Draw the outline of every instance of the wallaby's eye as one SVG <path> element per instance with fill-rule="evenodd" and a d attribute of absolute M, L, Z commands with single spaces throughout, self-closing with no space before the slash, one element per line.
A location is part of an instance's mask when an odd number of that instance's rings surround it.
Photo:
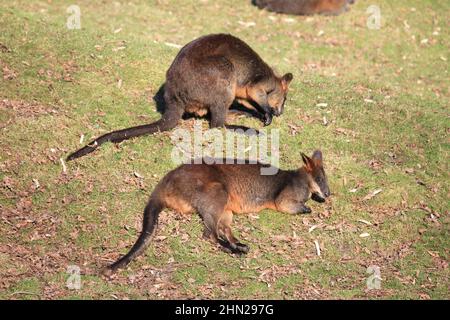
<path fill-rule="evenodd" d="M 266 91 L 266 94 L 269 95 L 275 91 L 275 89 L 270 89 Z"/>
<path fill-rule="evenodd" d="M 323 182 L 323 178 L 320 176 L 316 178 L 317 183 L 319 184 Z"/>

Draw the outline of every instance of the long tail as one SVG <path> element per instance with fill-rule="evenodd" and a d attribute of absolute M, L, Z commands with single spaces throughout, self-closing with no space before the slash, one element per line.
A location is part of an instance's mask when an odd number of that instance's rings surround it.
<path fill-rule="evenodd" d="M 173 128 L 177 125 L 178 121 L 181 116 L 177 117 L 171 117 L 165 114 L 164 114 L 162 118 L 154 123 L 133 127 L 115 131 L 106 134 L 99 137 L 84 147 L 78 150 L 71 154 L 67 157 L 67 161 L 70 161 L 90 153 L 97 149 L 101 145 L 106 142 L 112 142 L 117 143 L 125 140 L 144 135 L 154 133 L 160 131 L 165 131 L 169 130 Z"/>
<path fill-rule="evenodd" d="M 127 254 L 109 266 L 104 270 L 104 273 L 113 273 L 117 271 L 117 269 L 122 268 L 129 264 L 133 259 L 142 254 L 149 244 L 152 235 L 157 225 L 159 214 L 164 207 L 158 200 L 151 199 L 147 205 L 144 212 L 143 226 L 142 231 L 139 237 L 136 242 Z"/>

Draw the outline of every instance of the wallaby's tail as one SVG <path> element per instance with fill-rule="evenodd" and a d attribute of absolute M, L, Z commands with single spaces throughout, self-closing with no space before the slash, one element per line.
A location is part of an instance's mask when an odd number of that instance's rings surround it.
<path fill-rule="evenodd" d="M 147 247 L 151 239 L 151 235 L 152 235 L 157 225 L 159 214 L 164 207 L 159 200 L 151 199 L 145 208 L 144 215 L 142 231 L 139 237 L 136 242 L 127 254 L 106 268 L 103 273 L 107 274 L 114 273 L 117 269 L 125 267 L 126 265 L 138 256 L 142 254 Z"/>
<path fill-rule="evenodd" d="M 165 131 L 169 130 L 173 128 L 177 125 L 179 118 L 175 117 L 170 117 L 165 114 L 161 119 L 153 123 L 129 128 L 124 129 L 111 132 L 101 136 L 88 144 L 84 147 L 78 150 L 71 154 L 67 157 L 67 161 L 73 160 L 80 157 L 90 153 L 97 149 L 100 145 L 106 142 L 112 142 L 117 143 L 125 140 L 144 135 L 154 133 L 160 131 Z"/>

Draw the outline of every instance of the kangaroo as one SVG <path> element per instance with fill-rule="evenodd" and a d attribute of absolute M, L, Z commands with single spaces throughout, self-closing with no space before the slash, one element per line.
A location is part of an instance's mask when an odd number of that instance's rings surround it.
<path fill-rule="evenodd" d="M 338 15 L 349 10 L 348 4 L 353 4 L 356 0 L 254 0 L 251 2 L 259 8 L 274 12 L 298 15 L 312 15 L 316 14 L 329 15 Z"/>
<path fill-rule="evenodd" d="M 292 74 L 288 73 L 281 77 L 277 76 L 271 68 L 243 41 L 231 35 L 225 34 L 211 34 L 196 39 L 184 46 L 177 55 L 166 73 L 166 82 L 164 88 L 164 99 L 166 106 L 161 119 L 153 123 L 110 132 L 97 138 L 86 146 L 69 155 L 67 159 L 69 161 L 93 152 L 97 147 L 108 141 L 117 143 L 127 139 L 157 132 L 170 130 L 177 126 L 185 113 L 203 116 L 210 113 L 210 124 L 212 128 L 225 126 L 225 120 L 229 109 L 235 100 L 250 108 L 255 108 L 259 113 L 265 125 L 270 125 L 273 115 L 278 116 L 282 114 L 290 82 L 293 78 Z"/>
<path fill-rule="evenodd" d="M 167 174 L 155 188 L 145 209 L 141 234 L 129 252 L 114 263 L 103 270 L 104 274 L 108 275 L 127 265 L 131 261 L 144 252 L 156 227 L 159 214 L 164 208 L 170 208 L 180 213 L 191 213 L 195 211 L 199 213 L 204 223 L 204 237 L 218 243 L 229 252 L 243 255 L 249 251 L 249 247 L 236 239 L 231 230 L 233 213 L 243 213 L 258 212 L 266 208 L 291 214 L 306 213 L 311 213 L 311 209 L 304 204 L 310 197 L 317 202 L 324 202 L 330 195 L 327 179 L 323 166 L 322 152 L 316 149 L 311 158 L 301 153 L 304 166 L 296 170 L 280 170 L 274 175 L 261 175 L 261 168 L 266 165 L 260 163 L 254 164 L 226 164 L 225 159 L 219 164 L 206 164 L 204 160 L 202 164 L 185 164 L 180 166 Z"/>

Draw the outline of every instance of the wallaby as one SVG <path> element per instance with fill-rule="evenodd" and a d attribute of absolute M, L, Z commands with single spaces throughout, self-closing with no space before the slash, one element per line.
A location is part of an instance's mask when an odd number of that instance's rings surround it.
<path fill-rule="evenodd" d="M 219 164 L 206 164 L 203 158 L 202 164 L 185 164 L 180 166 L 167 174 L 155 188 L 145 209 L 141 234 L 136 242 L 127 254 L 103 270 L 104 274 L 110 274 L 125 266 L 145 250 L 156 227 L 159 214 L 164 208 L 170 208 L 180 213 L 187 213 L 198 212 L 204 223 L 204 236 L 209 239 L 220 244 L 231 253 L 246 254 L 250 248 L 236 239 L 233 235 L 231 229 L 233 213 L 245 213 L 258 212 L 267 208 L 291 214 L 306 213 L 311 213 L 311 209 L 304 204 L 310 197 L 317 202 L 324 202 L 326 197 L 330 195 L 327 179 L 323 166 L 322 152 L 317 149 L 310 158 L 302 153 L 304 166 L 296 170 L 279 170 L 273 175 L 261 175 L 261 170 L 265 165 L 260 163 L 254 164 L 227 164 L 226 159 Z"/>
<path fill-rule="evenodd" d="M 167 71 L 164 89 L 164 99 L 166 106 L 161 119 L 153 123 L 129 128 L 111 132 L 101 136 L 82 148 L 68 156 L 67 160 L 72 160 L 92 152 L 100 145 L 106 142 L 118 142 L 135 137 L 160 131 L 165 131 L 174 128 L 186 113 L 202 116 L 210 113 L 210 124 L 211 128 L 224 126 L 229 107 L 237 100 L 247 107 L 257 108 L 265 125 L 270 125 L 273 115 L 278 116 L 282 114 L 289 85 L 294 76 L 289 72 L 281 77 L 277 76 L 271 68 L 243 41 L 231 35 L 225 34 L 213 34 L 201 37 L 189 43 L 182 48 Z"/>
<path fill-rule="evenodd" d="M 353 4 L 356 0 L 254 0 L 251 2 L 259 8 L 274 12 L 298 15 L 312 15 L 316 14 L 329 15 L 338 15 L 349 10 L 348 4 Z"/>

